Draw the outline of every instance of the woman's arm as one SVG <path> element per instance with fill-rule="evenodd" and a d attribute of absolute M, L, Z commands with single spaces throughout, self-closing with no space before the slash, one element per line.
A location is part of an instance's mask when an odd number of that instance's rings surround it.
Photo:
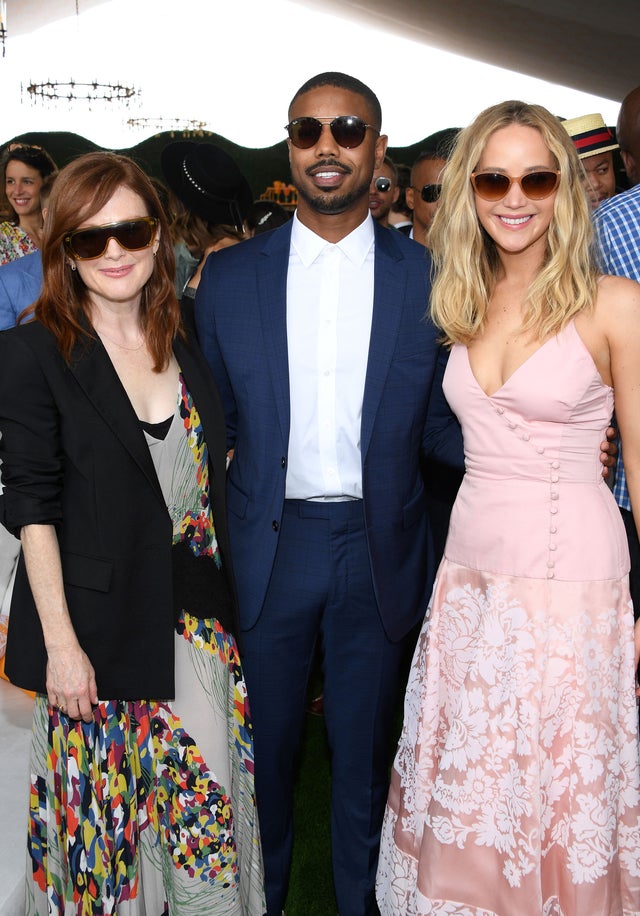
<path fill-rule="evenodd" d="M 631 505 L 636 525 L 640 535 L 640 285 L 629 279 L 607 277 L 601 284 L 596 320 L 603 327 L 609 345 L 611 378 L 615 394 L 615 407 L 623 448 L 625 472 Z M 635 671 L 640 663 L 640 619 L 635 623 Z M 640 686 L 635 692 L 640 697 Z"/>
<path fill-rule="evenodd" d="M 88 723 L 93 719 L 92 705 L 98 702 L 97 689 L 93 667 L 78 642 L 70 619 L 64 593 L 62 570 L 58 543 L 54 527 L 50 525 L 31 524 L 21 528 L 21 540 L 29 582 L 41 623 L 48 657 L 46 678 L 47 696 L 50 704 L 59 708 L 72 718 L 81 718 Z"/>

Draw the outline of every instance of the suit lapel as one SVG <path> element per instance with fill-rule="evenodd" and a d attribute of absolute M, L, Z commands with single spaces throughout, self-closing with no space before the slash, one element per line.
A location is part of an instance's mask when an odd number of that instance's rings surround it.
<path fill-rule="evenodd" d="M 280 229 L 270 234 L 257 262 L 258 299 L 265 346 L 265 355 L 274 393 L 275 402 L 283 441 L 288 442 L 290 423 L 290 405 L 286 315 L 286 293 L 291 231 L 291 221 Z"/>
<path fill-rule="evenodd" d="M 164 505 L 164 501 L 151 456 L 136 414 L 117 374 L 101 342 L 96 339 L 85 344 L 84 340 L 77 344 L 70 364 L 70 370 L 99 414 L 104 418 L 112 431 L 142 470 L 154 490 Z"/>
<path fill-rule="evenodd" d="M 405 280 L 402 268 L 402 253 L 393 243 L 391 230 L 381 229 L 375 224 L 374 298 L 371 333 L 363 402 L 361 429 L 361 450 L 363 462 L 368 449 L 376 416 L 395 346 L 402 313 Z"/>

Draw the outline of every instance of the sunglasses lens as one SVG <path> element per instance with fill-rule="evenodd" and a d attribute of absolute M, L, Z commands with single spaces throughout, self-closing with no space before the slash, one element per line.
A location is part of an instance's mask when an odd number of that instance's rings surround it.
<path fill-rule="evenodd" d="M 559 180 L 559 175 L 551 171 L 540 171 L 527 174 L 521 180 L 521 186 L 524 193 L 529 199 L 536 200 L 541 200 L 551 195 L 556 188 Z"/>
<path fill-rule="evenodd" d="M 552 171 L 538 171 L 527 174 L 520 179 L 512 179 L 504 173 L 479 173 L 472 176 L 472 183 L 477 194 L 484 199 L 491 201 L 498 201 L 507 194 L 514 180 L 518 181 L 522 190 L 526 197 L 532 200 L 541 200 L 551 195 L 558 185 L 559 175 Z"/>
<path fill-rule="evenodd" d="M 286 128 L 290 139 L 293 145 L 301 149 L 306 149 L 310 148 L 316 144 L 322 132 L 322 123 L 315 118 L 307 117 L 296 119 L 289 123 Z"/>
<path fill-rule="evenodd" d="M 441 191 L 441 184 L 430 184 L 423 187 L 421 191 L 421 196 L 423 201 L 429 203 L 434 203 L 438 201 Z"/>
<path fill-rule="evenodd" d="M 385 177 L 381 176 L 375 180 L 375 186 L 376 190 L 382 193 L 385 193 L 389 191 L 391 187 L 391 180 Z"/>
<path fill-rule="evenodd" d="M 511 183 L 508 176 L 500 173 L 478 173 L 472 177 L 472 182 L 475 189 L 479 196 L 486 200 L 493 201 L 497 201 L 506 195 L 509 189 Z"/>
<path fill-rule="evenodd" d="M 116 224 L 111 226 L 90 228 L 73 233 L 68 237 L 67 245 L 72 255 L 79 260 L 96 259 L 104 253 L 110 238 L 115 238 L 122 247 L 128 250 L 140 250 L 149 246 L 154 238 L 156 225 L 155 220 L 140 219 Z"/>
<path fill-rule="evenodd" d="M 341 116 L 334 119 L 331 123 L 331 129 L 333 136 L 336 141 L 342 148 L 349 149 L 357 148 L 363 141 L 366 134 L 367 126 L 363 120 L 354 116 Z"/>

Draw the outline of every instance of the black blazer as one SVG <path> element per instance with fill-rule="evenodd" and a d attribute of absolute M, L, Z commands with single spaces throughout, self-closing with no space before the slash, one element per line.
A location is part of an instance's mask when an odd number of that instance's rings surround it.
<path fill-rule="evenodd" d="M 0 420 L 4 524 L 18 536 L 21 527 L 30 523 L 53 524 L 57 529 L 66 595 L 72 622 L 80 643 L 95 668 L 99 695 L 104 699 L 169 698 L 174 694 L 174 620 L 172 595 L 171 522 L 141 426 L 101 341 L 78 342 L 69 365 L 63 361 L 52 335 L 37 321 L 0 333 Z M 211 494 L 216 532 L 229 584 L 235 598 L 226 522 L 225 471 L 225 419 L 211 373 L 191 334 L 187 342 L 177 338 L 173 349 L 202 421 L 209 452 Z M 45 692 L 46 654 L 41 627 L 21 556 L 14 586 L 6 659 L 6 673 L 17 686 Z"/>

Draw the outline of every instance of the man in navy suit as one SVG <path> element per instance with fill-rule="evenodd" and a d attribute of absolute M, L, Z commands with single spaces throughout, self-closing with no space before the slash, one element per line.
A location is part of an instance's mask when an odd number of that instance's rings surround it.
<path fill-rule="evenodd" d="M 462 463 L 461 433 L 444 400 L 440 382 L 447 356 L 438 349 L 436 328 L 426 319 L 430 264 L 426 250 L 398 233 L 375 225 L 369 213 L 369 184 L 384 158 L 387 139 L 381 132 L 380 104 L 371 90 L 359 81 L 338 72 L 313 77 L 297 92 L 289 108 L 290 165 L 298 194 L 298 212 L 289 224 L 208 258 L 195 302 L 199 339 L 218 383 L 227 416 L 229 448 L 234 448 L 227 487 L 231 548 L 237 574 L 244 662 L 254 725 L 257 797 L 265 861 L 268 913 L 280 916 L 286 895 L 292 847 L 292 797 L 309 673 L 317 640 L 323 649 L 325 719 L 332 756 L 332 848 L 334 879 L 340 916 L 375 914 L 374 884 L 400 664 L 408 634 L 425 613 L 433 576 L 431 547 L 419 458 L 423 450 L 451 463 Z"/>

